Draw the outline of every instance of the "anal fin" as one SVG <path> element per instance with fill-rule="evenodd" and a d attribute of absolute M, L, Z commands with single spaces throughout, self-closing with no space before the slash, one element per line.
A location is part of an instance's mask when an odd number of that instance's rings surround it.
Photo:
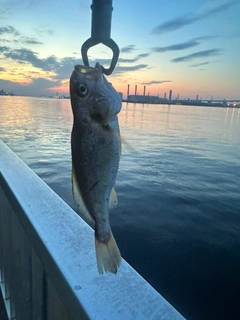
<path fill-rule="evenodd" d="M 72 165 L 72 187 L 73 197 L 76 204 L 77 205 L 81 215 L 86 222 L 93 227 L 95 226 L 95 223 L 88 210 L 86 207 L 86 206 L 82 197 L 81 192 L 78 185 L 77 179 L 75 173 L 74 167 Z"/>

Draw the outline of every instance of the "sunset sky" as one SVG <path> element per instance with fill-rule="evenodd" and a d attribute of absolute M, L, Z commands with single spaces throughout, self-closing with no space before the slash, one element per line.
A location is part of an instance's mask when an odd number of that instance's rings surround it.
<path fill-rule="evenodd" d="M 120 56 L 116 67 L 112 75 L 107 77 L 118 91 L 122 92 L 126 96 L 128 83 L 130 86 L 130 93 L 133 94 L 135 85 L 138 85 L 138 94 L 143 94 L 143 88 L 146 84 L 146 93 L 162 97 L 172 89 L 174 98 L 179 94 L 180 98 L 195 98 L 197 94 L 204 99 L 240 99 L 240 0 L 147 0 L 113 0 L 113 7 L 111 36 L 120 48 Z M 81 55 L 81 46 L 91 35 L 91 0 L 0 0 L 0 89 L 17 94 L 34 96 L 63 94 L 69 95 L 68 85 L 70 76 L 75 64 L 82 64 Z M 102 45 L 98 45 L 89 50 L 89 59 L 92 66 L 97 60 L 107 68 L 112 54 L 110 49 Z"/>

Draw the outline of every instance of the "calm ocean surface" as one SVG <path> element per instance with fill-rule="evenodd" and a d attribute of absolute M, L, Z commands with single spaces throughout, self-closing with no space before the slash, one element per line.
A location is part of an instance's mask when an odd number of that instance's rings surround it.
<path fill-rule="evenodd" d="M 111 212 L 111 223 L 113 231 L 123 257 L 188 319 L 199 320 L 240 319 L 240 109 L 181 106 L 130 104 L 124 103 L 119 118 L 122 136 L 125 142 L 117 179 L 116 189 L 119 202 L 118 208 Z M 0 97 L 0 138 L 26 163 L 62 198 L 76 211 L 71 192 L 71 165 L 70 136 L 72 121 L 70 100 L 46 99 L 19 97 Z"/>

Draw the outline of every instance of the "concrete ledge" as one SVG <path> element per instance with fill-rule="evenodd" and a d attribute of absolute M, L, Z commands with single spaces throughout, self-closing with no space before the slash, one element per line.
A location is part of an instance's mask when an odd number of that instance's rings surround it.
<path fill-rule="evenodd" d="M 17 217 L 24 229 L 35 251 L 42 263 L 47 274 L 72 320 L 87 319 L 132 319 L 179 320 L 184 318 L 123 259 L 117 275 L 109 274 L 99 275 L 96 266 L 93 230 L 61 199 L 24 163 L 0 140 L 0 184 L 10 203 Z"/>

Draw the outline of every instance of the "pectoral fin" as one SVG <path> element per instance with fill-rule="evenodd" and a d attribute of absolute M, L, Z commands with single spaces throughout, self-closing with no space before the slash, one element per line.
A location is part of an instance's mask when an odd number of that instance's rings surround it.
<path fill-rule="evenodd" d="M 115 190 L 116 189 L 112 188 L 109 200 L 109 209 L 113 209 L 113 208 L 117 207 L 118 203 L 117 195 Z"/>

